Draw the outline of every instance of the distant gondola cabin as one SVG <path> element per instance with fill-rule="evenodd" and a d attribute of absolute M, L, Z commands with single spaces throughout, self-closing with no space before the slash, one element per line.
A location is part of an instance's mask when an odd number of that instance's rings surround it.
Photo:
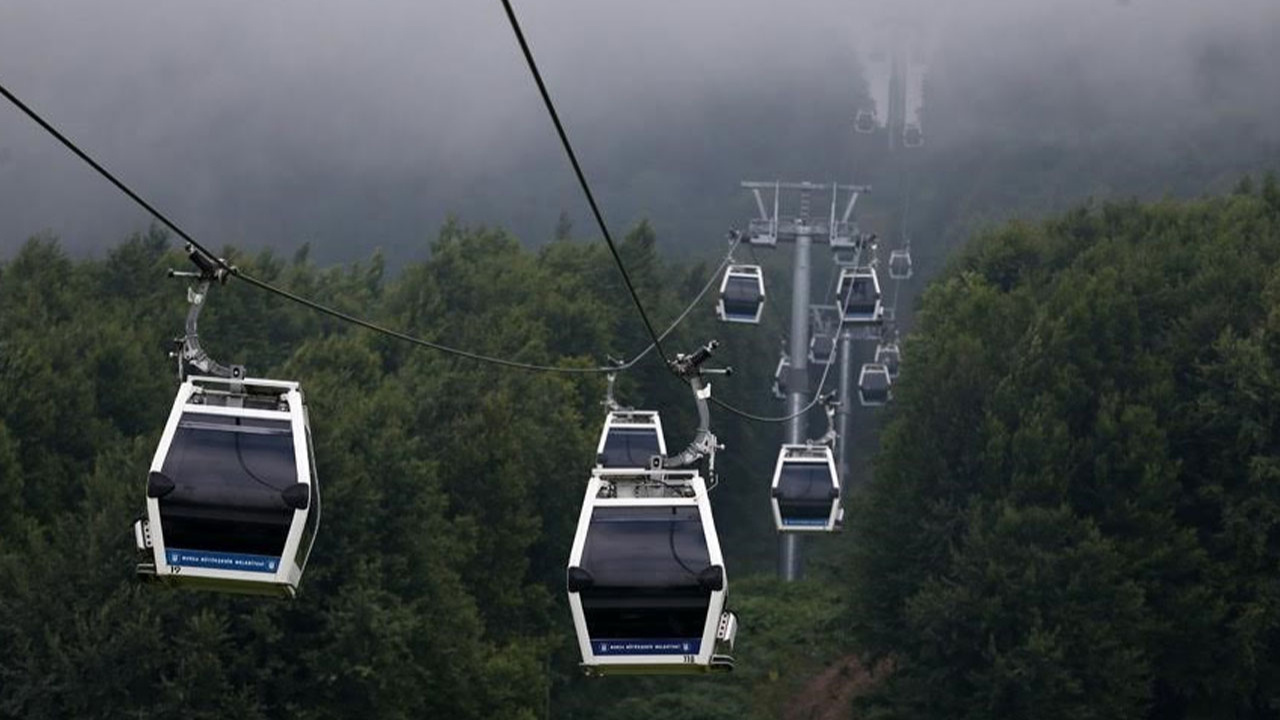
<path fill-rule="evenodd" d="M 891 398 L 891 390 L 892 380 L 888 369 L 885 365 L 876 363 L 865 363 L 859 372 L 858 389 L 860 404 L 867 407 L 876 407 L 885 405 Z"/>
<path fill-rule="evenodd" d="M 842 520 L 842 510 L 840 504 L 840 483 L 831 447 L 792 444 L 781 447 L 776 464 L 771 489 L 771 505 L 776 529 L 780 532 L 830 532 L 839 528 Z"/>
<path fill-rule="evenodd" d="M 666 446 L 659 412 L 639 410 L 617 410 L 608 413 L 597 447 L 597 466 L 609 468 L 647 468 L 653 456 L 666 456 Z"/>
<path fill-rule="evenodd" d="M 911 255 L 909 249 L 896 249 L 891 251 L 888 263 L 890 278 L 896 280 L 906 280 L 911 278 L 913 273 Z"/>
<path fill-rule="evenodd" d="M 716 310 L 718 318 L 723 322 L 758 324 L 762 315 L 765 299 L 765 288 L 761 266 L 751 265 L 730 265 L 726 270 L 721 283 L 719 300 Z"/>
<path fill-rule="evenodd" d="M 884 315 L 879 281 L 874 267 L 842 268 L 837 289 L 837 298 L 842 323 L 846 325 L 866 325 L 882 323 Z"/>

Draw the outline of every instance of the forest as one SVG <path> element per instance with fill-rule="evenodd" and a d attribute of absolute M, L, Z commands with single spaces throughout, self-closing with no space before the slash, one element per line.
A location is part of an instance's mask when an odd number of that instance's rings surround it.
<path fill-rule="evenodd" d="M 185 312 L 184 283 L 165 279 L 165 270 L 188 262 L 163 234 L 155 230 L 127 239 L 100 261 L 72 261 L 53 238 L 34 238 L 0 268 L 0 397 L 5 398 L 0 435 L 0 552 L 0 647 L 0 713 L 7 717 L 302 717 L 401 716 L 542 717 L 550 700 L 570 706 L 581 683 L 562 591 L 564 564 L 601 420 L 604 382 L 508 370 L 425 352 L 321 317 L 237 282 L 213 289 L 200 328 L 203 344 L 219 360 L 246 364 L 256 376 L 297 378 L 308 396 L 325 510 L 316 554 L 296 603 L 138 587 L 129 525 L 143 508 L 139 488 L 176 386 L 174 363 L 165 356 Z M 602 348 L 632 354 L 645 346 L 604 246 L 564 239 L 531 253 L 502 231 L 447 225 L 430 246 L 430 259 L 387 279 L 380 259 L 322 271 L 309 262 L 306 247 L 287 260 L 265 253 L 231 260 L 288 289 L 419 335 L 527 362 L 585 364 Z M 754 429 L 724 427 L 724 442 L 755 451 L 726 457 L 725 474 L 744 476 L 721 496 L 744 520 L 725 532 L 743 578 L 743 603 L 757 602 L 783 626 L 820 640 L 822 628 L 778 609 L 800 597 L 806 607 L 827 598 L 744 580 L 771 532 L 745 468 L 773 452 Z M 653 231 L 642 224 L 621 245 L 624 258 L 656 317 L 674 318 L 716 268 L 700 266 L 678 275 L 655 255 Z M 673 447 L 693 428 L 690 392 L 656 362 L 639 366 L 619 382 L 620 399 L 664 408 Z M 667 342 L 693 349 L 710 338 L 714 323 L 707 310 L 680 327 Z M 746 356 L 762 341 L 749 333 L 719 333 L 720 340 Z M 812 647 L 767 647 L 775 673 Z M 732 382 L 761 385 L 746 367 Z"/>
<path fill-rule="evenodd" d="M 876 477 L 855 503 L 850 562 L 841 572 L 850 593 L 846 630 L 856 650 L 892 669 L 863 701 L 865 717 L 1149 717 L 1153 718 L 1274 717 L 1278 710 L 1280 497 L 1272 483 L 1277 426 L 1274 414 L 1280 289 L 1280 190 L 1272 174 L 1258 188 L 1246 177 L 1231 196 L 1181 202 L 1088 204 L 1040 223 L 1013 223 L 975 236 L 926 292 L 906 348 L 896 407 L 882 437 Z"/>
<path fill-rule="evenodd" d="M 187 263 L 181 247 L 157 228 L 123 240 L 100 259 L 72 258 L 53 236 L 34 237 L 0 265 L 0 641 L 0 718 L 228 717 L 697 718 L 1276 717 L 1280 710 L 1280 500 L 1275 399 L 1280 393 L 1280 191 L 1271 176 L 1241 180 L 1233 193 L 1191 200 L 1087 202 L 1045 219 L 993 225 L 973 235 L 920 295 L 893 404 L 885 412 L 872 476 L 849 496 L 846 532 L 815 553 L 805 582 L 773 580 L 767 486 L 777 430 L 718 413 L 713 420 L 726 448 L 713 500 L 741 626 L 734 674 L 703 679 L 583 679 L 564 594 L 564 566 L 602 417 L 603 378 L 520 372 L 426 351 L 307 311 L 234 280 L 210 293 L 201 339 L 218 360 L 246 364 L 254 376 L 298 379 L 310 406 L 324 510 L 318 541 L 296 601 L 187 592 L 137 582 L 131 523 L 142 512 L 146 471 L 177 384 L 169 349 L 185 314 L 185 284 L 164 274 Z M 378 255 L 340 267 L 317 267 L 305 245 L 290 256 L 222 248 L 227 259 L 284 288 L 427 339 L 528 362 L 596 365 L 602 351 L 629 357 L 647 344 L 605 248 L 565 227 L 533 249 L 503 230 L 450 222 L 397 274 Z M 772 335 L 717 325 L 706 300 L 666 343 L 684 351 L 718 338 L 717 361 L 740 371 L 714 383 L 717 396 L 766 412 Z M 638 224 L 620 249 L 649 311 L 665 326 L 697 295 L 717 266 L 663 261 L 654 229 Z M 663 410 L 669 446 L 681 447 L 695 425 L 689 392 L 654 359 L 622 375 L 622 401 Z"/>

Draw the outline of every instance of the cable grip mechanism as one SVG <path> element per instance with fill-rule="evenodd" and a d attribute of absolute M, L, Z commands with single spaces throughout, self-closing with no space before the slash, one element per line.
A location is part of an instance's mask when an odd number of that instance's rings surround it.
<path fill-rule="evenodd" d="M 607 387 L 605 399 L 600 403 L 605 407 L 606 412 L 627 411 L 633 409 L 617 402 L 615 394 L 615 387 L 619 372 L 626 369 L 627 365 L 624 361 L 609 355 L 606 359 L 609 364 L 613 369 L 606 374 Z"/>
<path fill-rule="evenodd" d="M 188 287 L 187 296 L 189 307 L 185 322 L 184 335 L 174 339 L 175 349 L 168 354 L 177 361 L 177 373 L 180 382 L 185 380 L 191 367 L 207 376 L 241 379 L 245 378 L 245 368 L 241 365 L 222 365 L 212 358 L 199 344 L 198 319 L 212 283 L 225 284 L 229 276 L 236 269 L 222 260 L 213 258 L 189 243 L 185 250 L 198 271 L 182 271 L 169 269 L 168 277 L 191 279 L 191 283 Z"/>
<path fill-rule="evenodd" d="M 715 453 L 723 448 L 710 428 L 710 415 L 708 401 L 711 395 L 711 387 L 705 376 L 715 374 L 728 376 L 732 374 L 732 368 L 702 368 L 718 346 L 718 341 L 712 340 L 691 354 L 678 354 L 669 364 L 671 371 L 688 383 L 694 396 L 699 418 L 699 425 L 694 438 L 685 449 L 675 456 L 655 457 L 655 468 L 678 468 L 690 466 L 707 457 L 709 474 L 714 484 Z"/>
<path fill-rule="evenodd" d="M 827 421 L 827 430 L 823 435 L 816 439 L 807 440 L 806 444 L 812 446 L 829 446 L 834 448 L 838 435 L 836 428 L 836 414 L 840 404 L 837 394 L 834 390 L 825 394 L 820 398 Z"/>

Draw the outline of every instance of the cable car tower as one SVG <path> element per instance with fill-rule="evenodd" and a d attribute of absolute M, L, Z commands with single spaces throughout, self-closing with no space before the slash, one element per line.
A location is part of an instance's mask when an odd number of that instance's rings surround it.
<path fill-rule="evenodd" d="M 792 295 L 788 356 L 791 362 L 780 385 L 786 387 L 786 414 L 791 417 L 786 423 L 785 445 L 804 445 L 807 425 L 803 410 L 810 401 L 808 372 L 810 352 L 809 322 L 811 299 L 811 249 L 815 243 L 828 245 L 837 259 L 851 255 L 855 261 L 866 241 L 852 217 L 855 205 L 860 195 L 870 191 L 870 186 L 831 183 L 746 181 L 740 185 L 752 193 L 759 214 L 748 223 L 747 239 L 752 245 L 774 248 L 780 243 L 794 246 Z M 793 581 L 802 575 L 802 558 L 799 534 L 787 532 L 779 535 L 778 575 L 782 580 Z M 819 196 L 830 199 L 825 211 L 812 212 L 812 202 Z M 782 204 L 784 194 L 794 199 L 795 208 L 792 214 L 783 214 Z M 847 354 L 842 332 L 841 363 L 846 363 Z"/>

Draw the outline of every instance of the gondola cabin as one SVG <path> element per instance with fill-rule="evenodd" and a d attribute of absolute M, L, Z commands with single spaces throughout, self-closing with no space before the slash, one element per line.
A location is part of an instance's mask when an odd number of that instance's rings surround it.
<path fill-rule="evenodd" d="M 858 383 L 858 392 L 861 405 L 868 407 L 876 407 L 885 405 L 891 398 L 891 386 L 892 382 L 888 368 L 884 364 L 872 363 L 866 363 L 861 367 Z"/>
<path fill-rule="evenodd" d="M 874 362 L 885 366 L 891 380 L 896 380 L 899 374 L 900 354 L 900 350 L 897 342 L 889 342 L 878 345 L 875 351 L 875 358 Z"/>
<path fill-rule="evenodd" d="M 857 111 L 854 121 L 854 131 L 861 134 L 870 134 L 875 132 L 877 124 L 874 111 L 863 109 Z"/>
<path fill-rule="evenodd" d="M 777 230 L 776 223 L 771 220 L 758 218 L 750 220 L 748 225 L 747 240 L 750 245 L 755 245 L 767 247 L 776 247 L 777 243 Z"/>
<path fill-rule="evenodd" d="M 760 322 L 765 300 L 765 290 L 762 270 L 760 266 L 752 265 L 730 265 L 726 270 L 721 283 L 719 301 L 716 309 L 718 318 L 722 321 L 727 322 L 756 324 Z"/>
<path fill-rule="evenodd" d="M 912 262 L 910 251 L 904 248 L 891 251 L 888 264 L 890 277 L 895 280 L 906 280 L 912 278 Z"/>
<path fill-rule="evenodd" d="M 607 468 L 648 468 L 652 457 L 666 455 L 666 445 L 659 413 L 655 411 L 631 410 L 618 410 L 608 413 L 597 447 L 597 466 Z"/>
<path fill-rule="evenodd" d="M 320 499 L 306 407 L 297 383 L 271 380 L 190 377 L 181 385 L 151 465 L 146 488 L 146 517 L 135 524 L 135 541 L 145 559 L 138 565 L 138 574 L 179 586 L 238 593 L 294 597 L 314 541 L 320 518 Z"/>
<path fill-rule="evenodd" d="M 847 267 L 856 266 L 858 259 L 858 251 L 854 249 L 837 248 L 833 246 L 833 263 L 839 267 Z"/>
<path fill-rule="evenodd" d="M 878 324 L 883 321 L 884 312 L 881 291 L 875 267 L 846 267 L 841 270 L 838 286 L 837 298 L 839 302 L 841 321 L 844 325 L 863 325 Z"/>
<path fill-rule="evenodd" d="M 596 469 L 589 480 L 567 568 L 567 590 L 584 669 L 590 674 L 693 674 L 733 669 L 731 652 L 738 622 L 726 608 L 727 579 L 704 479 L 694 470 L 637 471 Z"/>
<path fill-rule="evenodd" d="M 831 361 L 835 351 L 835 338 L 828 332 L 815 332 L 811 338 L 810 342 L 809 359 L 813 364 L 826 365 Z"/>
<path fill-rule="evenodd" d="M 843 519 L 840 504 L 840 484 L 831 448 L 826 446 L 783 445 L 779 452 L 771 487 L 771 506 L 776 528 L 780 532 L 829 532 L 839 529 Z"/>
<path fill-rule="evenodd" d="M 784 352 L 780 357 L 776 367 L 771 389 L 773 395 L 776 399 L 785 400 L 789 391 L 788 379 L 791 373 L 791 363 L 788 355 Z"/>

